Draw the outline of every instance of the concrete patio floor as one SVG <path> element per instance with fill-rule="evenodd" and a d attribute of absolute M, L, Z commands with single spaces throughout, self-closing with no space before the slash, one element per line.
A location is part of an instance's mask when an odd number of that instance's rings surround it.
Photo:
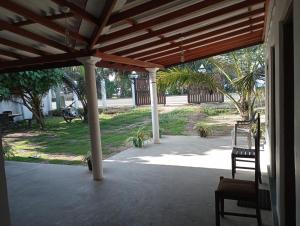
<path fill-rule="evenodd" d="M 122 152 L 106 160 L 104 164 L 105 179 L 100 182 L 93 181 L 87 167 L 13 162 L 6 162 L 9 198 L 13 225 L 18 226 L 46 226 L 50 225 L 77 226 L 195 226 L 215 226 L 214 201 L 214 191 L 217 186 L 220 175 L 230 177 L 231 157 L 231 137 L 202 138 L 190 136 L 169 136 L 162 139 L 159 145 L 148 144 L 142 149 L 130 149 Z M 248 226 L 257 225 L 256 219 L 233 217 L 227 217 L 221 220 L 221 226 L 232 226 L 239 225 Z M 225 202 L 225 209 L 252 212 L 254 210 L 237 207 L 236 202 Z M 272 220 L 271 211 L 262 211 L 264 226 L 272 226 Z M 252 172 L 239 171 L 236 177 L 246 179 L 254 177 Z M 262 150 L 263 171 L 266 171 L 265 161 L 266 155 Z M 266 175 L 262 178 L 264 183 L 268 181 Z"/>

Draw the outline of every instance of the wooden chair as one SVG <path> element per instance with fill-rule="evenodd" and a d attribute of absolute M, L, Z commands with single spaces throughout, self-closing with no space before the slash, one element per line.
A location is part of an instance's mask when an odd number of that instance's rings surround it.
<path fill-rule="evenodd" d="M 238 166 L 237 163 L 238 162 L 246 162 L 255 163 L 256 152 L 255 149 L 248 148 L 241 148 L 234 146 L 231 154 L 232 166 L 232 178 L 234 179 L 235 177 L 236 169 L 242 169 L 255 170 L 255 167 Z M 258 112 L 257 117 L 251 122 L 256 124 L 256 129 L 259 130 L 260 130 L 260 115 Z M 261 173 L 260 168 L 260 153 L 258 153 L 257 160 L 258 158 L 259 177 L 259 182 L 262 183 Z"/>
<path fill-rule="evenodd" d="M 261 217 L 259 202 L 259 175 L 260 177 L 259 169 L 260 133 L 259 126 L 257 129 L 255 136 L 255 180 L 253 181 L 232 179 L 220 177 L 220 181 L 217 189 L 215 192 L 215 204 L 216 222 L 216 226 L 220 226 L 220 216 L 224 217 L 226 215 L 238 216 L 243 217 L 252 217 L 257 219 L 258 226 L 262 226 Z M 255 201 L 256 205 L 256 214 L 239 213 L 231 212 L 224 212 L 224 199 L 234 200 Z"/>

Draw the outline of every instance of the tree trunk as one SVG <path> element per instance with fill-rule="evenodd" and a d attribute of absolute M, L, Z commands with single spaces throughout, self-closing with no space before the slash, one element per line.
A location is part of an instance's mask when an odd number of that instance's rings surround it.
<path fill-rule="evenodd" d="M 37 123 L 40 127 L 42 129 L 46 128 L 45 127 L 44 117 L 41 106 L 41 99 L 38 97 L 34 97 L 36 98 L 33 98 L 31 106 L 32 108 L 32 112 Z"/>

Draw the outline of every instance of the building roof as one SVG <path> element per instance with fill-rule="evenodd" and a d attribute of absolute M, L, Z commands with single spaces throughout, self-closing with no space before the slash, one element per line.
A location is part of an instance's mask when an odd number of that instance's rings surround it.
<path fill-rule="evenodd" d="M 77 65 L 81 64 L 75 58 L 92 55 L 101 57 L 102 61 L 96 66 L 108 67 L 129 70 L 143 70 L 148 67 L 157 67 L 161 68 L 211 56 L 241 48 L 262 43 L 264 39 L 264 35 L 267 0 L 105 0 L 26 0 L 6 0 L 0 2 L 0 72 L 15 71 Z"/>

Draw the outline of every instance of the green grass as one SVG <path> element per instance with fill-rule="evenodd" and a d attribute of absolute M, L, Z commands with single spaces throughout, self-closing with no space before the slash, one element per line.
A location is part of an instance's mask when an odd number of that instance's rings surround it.
<path fill-rule="evenodd" d="M 233 114 L 231 113 L 235 112 L 235 110 L 227 108 L 212 108 L 207 107 L 203 108 L 200 110 L 208 116 L 214 116 L 226 114 Z"/>
<path fill-rule="evenodd" d="M 80 164 L 85 155 L 90 149 L 89 129 L 87 124 L 79 120 L 75 120 L 70 123 L 66 123 L 62 117 L 50 117 L 46 119 L 46 130 L 41 131 L 34 125 L 32 129 L 22 137 L 13 138 L 14 133 L 7 136 L 6 141 L 13 151 L 15 156 L 11 157 L 10 160 L 32 162 L 41 162 L 71 164 Z M 147 132 L 151 133 L 151 116 L 150 108 L 137 108 L 125 112 L 112 114 L 104 113 L 100 114 L 100 122 L 103 153 L 104 158 L 114 153 L 125 149 L 132 145 L 127 142 L 128 137 L 134 135 L 139 128 L 144 127 Z M 185 128 L 188 120 L 188 115 L 195 111 L 195 108 L 186 107 L 186 108 L 177 109 L 169 112 L 160 114 L 160 126 L 164 134 L 173 135 L 180 135 L 184 134 Z"/>

